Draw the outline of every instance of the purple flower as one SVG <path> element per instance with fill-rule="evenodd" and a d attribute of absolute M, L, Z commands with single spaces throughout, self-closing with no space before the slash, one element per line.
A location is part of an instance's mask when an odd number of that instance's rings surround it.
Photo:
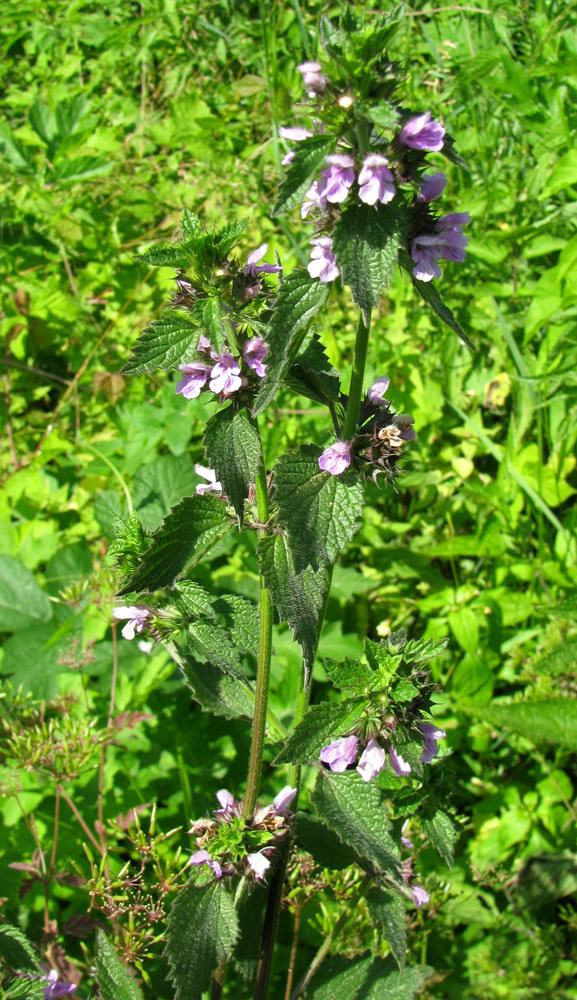
<path fill-rule="evenodd" d="M 188 365 L 180 365 L 178 369 L 186 373 L 177 384 L 176 389 L 176 394 L 182 394 L 184 398 L 189 399 L 197 398 L 206 384 L 208 380 L 211 370 L 211 365 L 201 362 L 193 362 Z"/>
<path fill-rule="evenodd" d="M 415 264 L 413 274 L 416 279 L 423 281 L 429 281 L 441 275 L 441 269 L 437 262 L 441 256 L 446 260 L 457 261 L 463 261 L 466 255 L 464 251 L 469 239 L 462 234 L 462 227 L 470 221 L 469 213 L 452 213 L 437 220 L 435 224 L 435 232 L 416 237 L 411 243 L 411 256 Z"/>
<path fill-rule="evenodd" d="M 430 894 L 421 886 L 415 884 L 408 887 L 408 892 L 412 897 L 417 907 L 419 907 L 430 902 Z"/>
<path fill-rule="evenodd" d="M 302 74 L 304 86 L 307 90 L 308 96 L 315 97 L 325 89 L 328 82 L 328 79 L 321 72 L 322 67 L 320 63 L 316 62 L 306 62 L 297 66 L 297 70 Z"/>
<path fill-rule="evenodd" d="M 414 850 L 414 846 L 412 842 L 408 837 L 404 836 L 404 834 L 409 824 L 409 818 L 404 823 L 401 832 L 402 836 L 401 837 L 401 843 L 410 850 Z"/>
<path fill-rule="evenodd" d="M 429 202 L 439 197 L 443 191 L 447 184 L 447 177 L 442 171 L 431 175 L 423 174 L 420 181 L 421 187 L 417 200 L 420 202 Z"/>
<path fill-rule="evenodd" d="M 361 170 L 358 176 L 359 192 L 359 197 L 362 202 L 374 206 L 378 201 L 385 204 L 391 201 L 394 197 L 396 192 L 393 175 L 388 166 L 387 158 L 378 154 L 370 154 L 365 157 Z"/>
<path fill-rule="evenodd" d="M 240 376 L 240 367 L 238 361 L 228 352 L 224 351 L 219 357 L 216 363 L 210 372 L 211 380 L 209 384 L 209 388 L 213 393 L 229 395 L 237 391 L 242 386 L 242 380 Z"/>
<path fill-rule="evenodd" d="M 287 785 L 278 793 L 273 802 L 273 809 L 278 814 L 282 814 L 287 811 L 294 799 L 297 793 L 297 789 Z"/>
<path fill-rule="evenodd" d="M 263 878 L 271 863 L 269 859 L 261 852 L 247 854 L 247 860 L 250 867 L 253 871 L 258 879 Z"/>
<path fill-rule="evenodd" d="M 340 203 L 346 200 L 354 180 L 354 157 L 344 154 L 334 154 L 326 157 L 325 161 L 330 165 L 323 170 L 318 191 L 319 197 L 331 203 Z"/>
<path fill-rule="evenodd" d="M 363 781 L 368 782 L 374 778 L 378 773 L 386 767 L 386 755 L 385 751 L 376 740 L 371 739 L 367 744 L 361 756 L 356 769 L 361 775 Z"/>
<path fill-rule="evenodd" d="M 282 269 L 281 265 L 263 264 L 257 264 L 264 257 L 268 250 L 268 244 L 264 243 L 254 250 L 248 255 L 246 265 L 244 269 L 244 274 L 249 277 L 255 277 L 262 273 L 279 273 Z"/>
<path fill-rule="evenodd" d="M 188 864 L 193 866 L 205 864 L 212 869 L 216 879 L 220 879 L 222 876 L 222 868 L 218 861 L 213 861 L 209 853 L 205 850 L 199 850 L 194 852 L 189 859 Z"/>
<path fill-rule="evenodd" d="M 304 220 L 314 208 L 319 208 L 323 212 L 326 207 L 326 198 L 320 196 L 318 182 L 315 181 L 305 195 L 305 200 L 302 205 L 301 210 L 301 216 Z"/>
<path fill-rule="evenodd" d="M 225 789 L 221 789 L 216 794 L 217 799 L 221 807 L 220 809 L 215 811 L 215 815 L 222 821 L 229 822 L 233 817 L 242 815 L 242 803 L 235 801 L 231 793 Z"/>
<path fill-rule="evenodd" d="M 443 141 L 446 130 L 443 125 L 431 119 L 431 113 L 428 111 L 421 115 L 411 118 L 404 124 L 398 137 L 400 143 L 413 149 L 429 151 L 440 151 L 443 147 Z"/>
<path fill-rule="evenodd" d="M 369 402 L 375 406 L 381 406 L 387 402 L 384 395 L 387 391 L 390 383 L 389 377 L 383 376 L 375 381 L 368 390 L 367 397 Z"/>
<path fill-rule="evenodd" d="M 290 141 L 303 141 L 308 138 L 312 137 L 313 133 L 306 129 L 298 127 L 279 127 L 279 136 Z"/>
<path fill-rule="evenodd" d="M 332 475 L 340 475 L 351 465 L 351 445 L 347 442 L 338 441 L 333 445 L 328 447 L 318 459 L 318 463 L 321 470 L 327 471 Z"/>
<path fill-rule="evenodd" d="M 121 633 L 124 638 L 128 640 L 134 639 L 135 635 L 141 633 L 147 625 L 147 621 L 151 614 L 150 609 L 144 605 L 136 605 L 132 606 L 122 606 L 113 609 L 112 613 L 115 618 L 120 619 L 128 619 L 127 624 L 122 628 Z"/>
<path fill-rule="evenodd" d="M 199 483 L 196 487 L 196 493 L 201 496 L 208 492 L 223 492 L 222 484 L 216 480 L 216 474 L 214 470 L 208 467 L 205 467 L 199 464 L 195 464 L 194 469 L 196 474 L 207 480 L 207 483 Z"/>
<path fill-rule="evenodd" d="M 46 977 L 43 977 L 43 981 L 47 982 L 44 992 L 44 1000 L 52 1000 L 63 995 L 72 993 L 77 988 L 76 984 L 68 983 L 58 983 L 58 974 L 55 969 L 51 969 Z"/>
<path fill-rule="evenodd" d="M 436 755 L 438 751 L 438 740 L 446 738 L 446 732 L 438 728 L 433 724 L 422 721 L 419 725 L 424 738 L 424 750 L 420 760 L 424 763 L 430 763 Z"/>
<path fill-rule="evenodd" d="M 416 434 L 412 425 L 414 424 L 414 419 L 411 415 L 405 414 L 393 416 L 392 423 L 402 441 L 409 442 L 416 439 Z"/>
<path fill-rule="evenodd" d="M 243 349 L 243 355 L 249 368 L 253 369 L 260 378 L 264 377 L 267 366 L 263 362 L 269 351 L 269 345 L 264 342 L 261 337 L 256 337 L 247 341 Z"/>
<path fill-rule="evenodd" d="M 321 236 L 310 240 L 313 247 L 311 254 L 311 261 L 307 267 L 310 276 L 314 278 L 318 277 L 321 282 L 326 283 L 334 280 L 338 277 L 340 272 L 336 262 L 335 256 L 332 252 L 332 238 L 325 236 Z"/>
<path fill-rule="evenodd" d="M 391 746 L 389 750 L 389 766 L 397 776 L 405 776 L 411 773 L 411 766 L 403 759 L 401 755 L 397 753 L 393 747 Z"/>
<path fill-rule="evenodd" d="M 359 740 L 355 735 L 350 736 L 337 739 L 330 744 L 322 748 L 320 755 L 320 760 L 329 766 L 332 772 L 341 773 L 345 771 L 349 766 L 355 762 Z"/>

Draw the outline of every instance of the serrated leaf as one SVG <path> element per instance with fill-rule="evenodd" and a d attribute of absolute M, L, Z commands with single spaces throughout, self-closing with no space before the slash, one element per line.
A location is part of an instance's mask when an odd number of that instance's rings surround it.
<path fill-rule="evenodd" d="M 353 850 L 347 845 L 342 843 L 334 832 L 317 818 L 302 812 L 298 812 L 294 821 L 294 837 L 304 850 L 311 854 L 317 863 L 323 867 L 333 870 L 340 870 L 355 864 L 357 859 Z"/>
<path fill-rule="evenodd" d="M 509 729 L 529 739 L 532 743 L 549 742 L 577 750 L 577 701 L 570 697 L 505 705 L 490 705 L 483 709 L 483 720 L 494 726 Z"/>
<path fill-rule="evenodd" d="M 365 783 L 357 773 L 333 774 L 322 772 L 318 777 L 311 800 L 316 813 L 339 837 L 342 841 L 351 846 L 364 861 L 401 884 L 399 850 L 389 832 L 390 826 L 387 816 L 386 806 L 380 791 L 374 783 Z"/>
<path fill-rule="evenodd" d="M 311 278 L 305 269 L 298 269 L 282 280 L 278 293 L 266 338 L 269 347 L 266 374 L 260 385 L 259 392 L 253 407 L 254 415 L 260 413 L 274 398 L 285 375 L 298 354 L 309 325 L 326 301 L 329 291 L 326 284 Z"/>
<path fill-rule="evenodd" d="M 212 599 L 208 592 L 202 586 L 191 580 L 182 580 L 175 587 L 179 607 L 188 615 L 192 617 L 214 617 L 215 613 L 213 608 Z"/>
<path fill-rule="evenodd" d="M 406 251 L 402 250 L 398 254 L 399 265 L 411 275 L 414 288 L 437 316 L 458 335 L 465 345 L 474 351 L 474 346 L 454 316 L 450 308 L 444 304 L 436 287 L 432 282 L 424 282 L 417 279 L 413 276 L 413 263 Z"/>
<path fill-rule="evenodd" d="M 448 637 L 435 640 L 409 640 L 403 648 L 403 659 L 408 662 L 418 665 L 429 661 L 441 655 L 446 649 L 449 643 Z"/>
<path fill-rule="evenodd" d="M 214 610 L 217 616 L 222 619 L 237 649 L 241 652 L 250 652 L 256 654 L 259 643 L 260 622 L 259 611 L 255 604 L 250 600 L 239 595 L 233 594 L 224 594 L 218 596 L 214 602 Z"/>
<path fill-rule="evenodd" d="M 248 223 L 248 219 L 236 220 L 227 224 L 218 231 L 214 238 L 214 245 L 221 259 L 225 258 L 238 242 L 240 237 L 244 232 Z"/>
<path fill-rule="evenodd" d="M 313 1000 L 371 1000 L 413 1000 L 433 971 L 429 966 L 415 966 L 399 971 L 390 959 L 384 960 L 372 957 L 351 961 L 336 955 L 323 963 L 314 978 L 312 991 L 306 995 Z"/>
<path fill-rule="evenodd" d="M 223 350 L 225 346 L 225 338 L 223 320 L 224 315 L 222 305 L 218 297 L 215 296 L 196 302 L 194 308 L 194 315 L 208 340 L 219 355 Z"/>
<path fill-rule="evenodd" d="M 238 517 L 239 526 L 242 526 L 244 515 L 244 501 L 248 497 L 251 484 L 256 482 L 259 466 L 262 461 L 262 452 L 258 430 L 250 421 L 245 410 L 237 411 L 231 406 L 217 412 L 207 423 L 204 435 L 204 443 L 208 464 L 213 469 Z"/>
<path fill-rule="evenodd" d="M 183 212 L 182 223 L 182 230 L 186 237 L 195 238 L 201 235 L 202 231 L 202 225 L 199 216 L 190 210 L 185 208 Z"/>
<path fill-rule="evenodd" d="M 451 817 L 438 808 L 433 812 L 425 812 L 421 817 L 421 824 L 423 831 L 428 838 L 431 844 L 448 866 L 452 868 L 454 848 L 458 835 L 458 831 Z"/>
<path fill-rule="evenodd" d="M 354 660 L 347 658 L 343 661 L 337 661 L 333 659 L 323 659 L 323 666 L 330 680 L 337 688 L 344 689 L 351 688 L 363 692 L 374 678 L 374 672 L 368 665 L 359 660 Z"/>
<path fill-rule="evenodd" d="M 38 973 L 40 969 L 39 959 L 24 933 L 17 927 L 10 924 L 0 924 L 0 958 L 14 971 L 23 972 Z"/>
<path fill-rule="evenodd" d="M 323 702 L 310 708 L 292 734 L 275 760 L 275 764 L 286 763 L 305 764 L 318 760 L 321 749 L 336 738 L 349 734 L 361 718 L 368 704 L 366 700 L 355 700 L 349 699 L 343 702 Z"/>
<path fill-rule="evenodd" d="M 195 255 L 193 248 L 193 241 L 188 240 L 173 244 L 165 243 L 152 247 L 140 254 L 136 255 L 136 259 L 152 266 L 165 266 L 174 268 L 176 270 L 181 270 L 185 269 L 193 262 Z"/>
<path fill-rule="evenodd" d="M 184 573 L 188 565 L 199 560 L 230 527 L 230 519 L 223 504 L 217 497 L 206 495 L 185 498 L 173 508 L 153 537 L 151 546 L 143 557 L 138 569 L 119 593 L 150 592 L 173 584 L 177 578 Z"/>
<path fill-rule="evenodd" d="M 564 672 L 574 672 L 577 664 L 577 639 L 566 639 L 563 643 L 551 651 L 536 664 L 534 669 L 540 673 L 546 673 L 555 676 Z"/>
<path fill-rule="evenodd" d="M 98 985 L 102 1000 L 143 1000 L 143 995 L 135 979 L 129 972 L 127 966 L 121 962 L 116 952 L 103 931 L 99 930 L 97 936 L 97 943 L 96 968 Z"/>
<path fill-rule="evenodd" d="M 463 169 L 468 170 L 467 164 L 464 158 L 456 151 L 454 138 L 449 134 L 445 132 L 441 154 L 453 164 Z"/>
<path fill-rule="evenodd" d="M 226 629 L 220 628 L 213 622 L 199 620 L 191 623 L 188 630 L 190 635 L 194 641 L 194 647 L 197 653 L 209 660 L 209 662 L 223 672 L 230 675 L 240 681 L 245 680 L 239 650 Z"/>
<path fill-rule="evenodd" d="M 283 381 L 288 387 L 312 400 L 324 403 L 338 400 L 340 392 L 340 379 L 337 371 L 330 363 L 317 334 L 308 334 L 305 341 L 294 362 L 283 377 Z"/>
<path fill-rule="evenodd" d="M 212 973 L 231 953 L 238 936 L 238 921 L 232 896 L 224 884 L 213 879 L 205 885 L 199 886 L 192 881 L 176 895 L 168 920 L 166 952 L 170 968 L 169 977 L 175 987 L 175 1000 L 201 1000 L 203 992 L 209 991 Z"/>
<path fill-rule="evenodd" d="M 322 566 L 316 571 L 309 565 L 300 574 L 295 573 L 290 553 L 285 536 L 277 534 L 262 535 L 258 543 L 259 564 L 267 588 L 280 619 L 291 627 L 295 640 L 301 645 L 305 670 L 305 682 L 307 682 L 313 667 L 322 625 L 322 617 L 328 586 L 328 579 L 326 567 Z"/>
<path fill-rule="evenodd" d="M 372 923 L 381 928 L 390 946 L 394 957 L 400 969 L 405 968 L 405 959 L 407 944 L 406 921 L 406 906 L 404 898 L 401 894 L 374 886 L 368 892 L 366 898 Z"/>
<path fill-rule="evenodd" d="M 276 202 L 272 213 L 273 217 L 284 214 L 301 202 L 312 182 L 314 175 L 324 160 L 326 155 L 334 151 L 335 137 L 322 135 L 309 138 L 299 142 L 294 150 L 294 156 L 280 187 Z"/>
<path fill-rule="evenodd" d="M 282 456 L 277 463 L 274 476 L 275 498 L 279 511 L 279 523 L 288 530 L 289 544 L 296 571 L 300 573 L 308 564 L 316 568 L 323 564 L 334 562 L 338 554 L 352 538 L 362 513 L 363 501 L 363 488 L 357 477 L 352 473 L 335 476 L 320 470 L 318 465 L 321 449 L 315 446 L 304 446 L 299 452 Z"/>
<path fill-rule="evenodd" d="M 388 684 L 397 671 L 401 663 L 401 658 L 398 656 L 392 656 L 386 644 L 381 642 L 377 643 L 365 638 L 364 651 L 370 666 L 374 672 L 378 671 L 382 679 L 384 685 Z"/>
<path fill-rule="evenodd" d="M 242 681 L 228 673 L 224 673 L 209 663 L 200 663 L 187 654 L 183 659 L 181 669 L 185 682 L 190 689 L 195 700 L 201 705 L 202 709 L 216 715 L 230 719 L 235 718 L 252 718 L 254 707 L 254 698 L 248 689 L 250 682 L 246 679 Z"/>
<path fill-rule="evenodd" d="M 153 321 L 142 333 L 133 348 L 131 357 L 122 369 L 123 373 L 136 375 L 159 370 L 172 370 L 194 358 L 199 337 L 199 327 L 178 313 L 170 313 L 158 320 Z"/>
<path fill-rule="evenodd" d="M 368 205 L 352 205 L 343 212 L 334 229 L 333 248 L 343 283 L 349 285 L 354 301 L 360 306 L 367 323 L 370 310 L 378 304 L 381 293 L 392 271 L 400 245 L 400 229 L 397 209 L 391 205 L 380 204 L 376 207 Z"/>
<path fill-rule="evenodd" d="M 381 103 L 367 110 L 367 118 L 384 131 L 388 131 L 396 129 L 400 119 L 400 115 L 396 108 L 386 102 Z"/>

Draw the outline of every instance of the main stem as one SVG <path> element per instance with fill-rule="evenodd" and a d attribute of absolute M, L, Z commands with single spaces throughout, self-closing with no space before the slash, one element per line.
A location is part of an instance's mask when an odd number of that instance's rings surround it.
<path fill-rule="evenodd" d="M 260 627 L 255 698 L 251 747 L 246 791 L 244 800 L 243 815 L 246 820 L 252 817 L 258 797 L 262 770 L 262 759 L 264 744 L 268 697 L 272 643 L 273 608 L 270 594 L 261 575 L 260 586 Z M 269 502 L 266 472 L 263 459 L 260 466 L 256 482 L 258 520 L 261 525 L 266 525 L 269 517 Z"/>
<path fill-rule="evenodd" d="M 345 441 L 349 441 L 353 436 L 357 428 L 363 391 L 363 385 L 370 328 L 371 313 L 369 309 L 365 315 L 361 310 L 359 317 L 354 351 L 352 372 L 345 418 L 342 435 Z"/>

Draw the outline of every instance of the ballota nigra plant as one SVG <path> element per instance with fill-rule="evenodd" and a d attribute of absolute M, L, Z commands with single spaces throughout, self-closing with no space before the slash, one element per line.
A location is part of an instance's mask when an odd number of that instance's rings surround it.
<path fill-rule="evenodd" d="M 373 478 L 386 494 L 397 475 L 399 460 L 416 435 L 411 416 L 395 413 L 386 396 L 390 382 L 384 375 L 365 388 L 364 380 L 373 311 L 396 264 L 428 305 L 465 342 L 467 337 L 435 288 L 442 262 L 464 260 L 468 215 L 439 210 L 447 177 L 431 165 L 429 153 L 441 154 L 456 167 L 463 164 L 446 129 L 429 111 L 402 105 L 402 68 L 387 57 L 399 12 L 364 23 L 347 14 L 338 27 L 325 19 L 321 26 L 322 56 L 299 67 L 306 93 L 297 120 L 280 129 L 286 171 L 273 212 L 276 216 L 298 207 L 311 230 L 310 264 L 286 274 L 280 261 L 266 263 L 267 245 L 238 252 L 245 224 L 233 222 L 216 232 L 205 230 L 196 214 L 184 211 L 181 241 L 151 249 L 141 258 L 149 264 L 175 268 L 176 289 L 169 309 L 143 332 L 124 371 L 134 375 L 178 368 L 177 394 L 218 404 L 205 425 L 205 463 L 196 467 L 202 482 L 171 511 L 155 534 L 149 537 L 135 517 L 121 523 L 112 549 L 124 578 L 121 603 L 113 610 L 126 641 L 141 635 L 165 644 L 197 702 L 222 717 L 246 719 L 252 733 L 246 788 L 216 791 L 219 806 L 210 817 L 191 817 L 188 881 L 174 894 L 166 930 L 166 954 L 176 997 L 185 1000 L 226 994 L 227 975 L 240 968 L 248 995 L 263 1000 L 268 992 L 283 885 L 295 851 L 307 852 L 326 868 L 343 868 L 342 853 L 363 872 L 356 894 L 308 968 L 286 996 L 341 997 L 415 995 L 432 970 L 406 960 L 406 908 L 429 906 L 429 895 L 415 877 L 407 822 L 415 822 L 449 864 L 456 829 L 446 811 L 447 794 L 438 753 L 446 734 L 434 719 L 434 689 L 426 664 L 443 650 L 445 642 L 417 641 L 398 631 L 377 643 L 367 639 L 361 660 L 323 660 L 334 693 L 309 708 L 311 678 L 336 560 L 353 536 L 361 518 L 365 483 Z M 256 531 L 260 572 L 260 606 L 236 594 L 216 596 L 195 581 L 195 565 L 228 531 Z M 266 469 L 258 419 L 285 386 L 327 408 L 327 427 Z M 347 392 L 312 326 L 338 281 L 348 287 L 360 313 Z M 292 727 L 287 731 L 268 709 L 273 621 L 289 624 L 302 650 L 302 665 Z M 390 958 L 328 958 L 332 943 L 360 895 L 367 897 L 369 915 L 390 944 Z M 113 973 L 128 998 L 141 993 L 101 934 L 98 968 L 102 977 Z M 264 742 L 274 745 L 278 793 L 271 804 L 260 798 Z M 298 809 L 302 767 L 316 769 L 316 783 L 305 808 Z M 57 996 L 59 984 L 48 983 L 45 994 Z"/>

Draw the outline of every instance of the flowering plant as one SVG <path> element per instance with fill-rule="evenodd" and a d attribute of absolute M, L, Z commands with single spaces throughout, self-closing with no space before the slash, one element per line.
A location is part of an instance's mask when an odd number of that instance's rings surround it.
<path fill-rule="evenodd" d="M 424 301 L 466 342 L 466 336 L 433 284 L 441 275 L 440 260 L 464 260 L 466 213 L 438 214 L 434 206 L 448 182 L 443 171 L 431 172 L 431 152 L 463 165 L 445 128 L 428 110 L 405 108 L 398 100 L 399 70 L 385 55 L 396 26 L 395 15 L 364 24 L 347 14 L 339 27 L 324 19 L 321 34 L 325 56 L 299 66 L 309 103 L 302 106 L 302 119 L 280 129 L 286 169 L 274 210 L 276 216 L 300 205 L 302 219 L 312 228 L 310 264 L 286 274 L 279 260 L 269 263 L 266 243 L 238 257 L 244 226 L 236 222 L 209 233 L 192 212 L 184 212 L 181 242 L 148 250 L 143 260 L 175 269 L 177 286 L 170 310 L 143 332 L 124 371 L 137 375 L 161 369 L 180 372 L 175 388 L 185 401 L 202 397 L 218 405 L 206 424 L 197 493 L 180 501 L 152 537 L 132 518 L 122 525 L 114 548 L 125 577 L 115 617 L 126 621 L 121 633 L 128 641 L 143 633 L 166 645 L 197 702 L 220 716 L 252 720 L 252 739 L 247 782 L 242 799 L 220 789 L 214 818 L 191 818 L 190 882 L 176 896 L 169 920 L 166 951 L 177 996 L 193 1000 L 209 989 L 216 1000 L 241 943 L 259 927 L 260 941 L 246 975 L 254 998 L 266 998 L 284 880 L 294 845 L 326 860 L 326 840 L 335 836 L 365 875 L 358 891 L 374 901 L 370 912 L 388 940 L 400 972 L 378 957 L 356 967 L 360 988 L 363 975 L 411 997 L 430 973 L 423 965 L 405 970 L 405 906 L 429 904 L 427 889 L 413 882 L 413 856 L 402 859 L 402 849 L 413 845 L 403 834 L 407 816 L 418 817 L 433 846 L 449 861 L 455 833 L 435 767 L 445 733 L 435 720 L 434 689 L 427 666 L 446 643 L 409 640 L 401 630 L 376 643 L 367 638 L 361 660 L 323 660 L 334 694 L 310 707 L 311 682 L 335 561 L 353 536 L 362 516 L 365 484 L 371 479 L 384 488 L 394 483 L 401 457 L 417 435 L 411 417 L 394 411 L 386 375 L 364 387 L 372 316 L 395 265 L 407 274 Z M 195 565 L 231 529 L 257 532 L 261 595 L 258 610 L 247 598 L 215 596 L 195 579 Z M 324 432 L 266 469 L 258 419 L 285 386 L 325 406 L 334 438 Z M 351 374 L 346 392 L 312 326 L 336 282 L 348 287 L 360 311 Z M 303 654 L 292 727 L 288 731 L 268 708 L 274 618 L 290 626 Z M 274 748 L 274 767 L 282 769 L 273 805 L 260 804 L 264 743 Z M 295 1000 L 309 987 L 331 945 L 329 940 L 289 995 Z M 303 766 L 316 768 L 317 777 L 308 808 L 297 809 Z M 251 900 L 267 890 L 257 922 Z"/>

